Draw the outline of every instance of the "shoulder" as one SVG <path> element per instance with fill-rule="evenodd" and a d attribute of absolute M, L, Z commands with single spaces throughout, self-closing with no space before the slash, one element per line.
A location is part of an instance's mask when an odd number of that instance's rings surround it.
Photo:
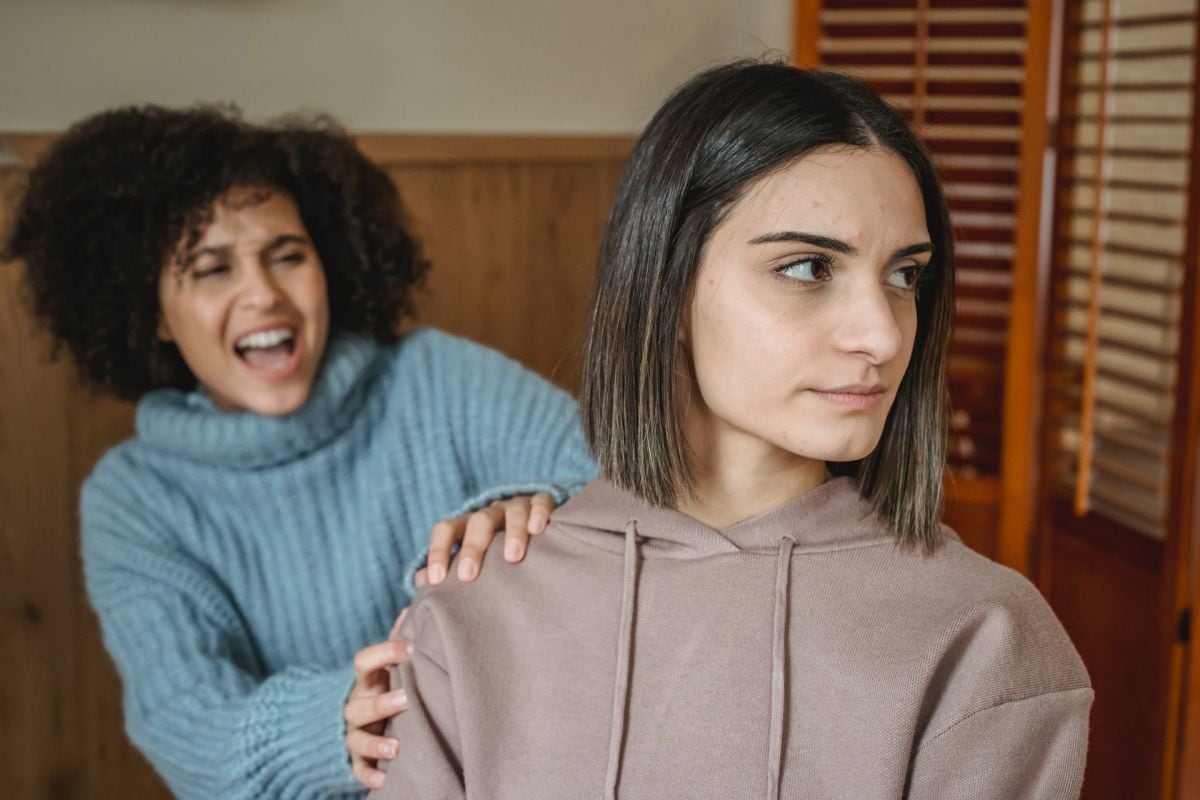
<path fill-rule="evenodd" d="M 1031 581 L 1019 573 L 990 559 L 966 546 L 950 528 L 943 526 L 945 536 L 942 544 L 934 554 L 928 557 L 931 572 L 938 580 L 949 608 L 968 615 L 979 611 L 997 614 L 1002 611 L 1037 629 L 1048 628 L 1061 632 L 1057 618 L 1041 593 Z"/>
<path fill-rule="evenodd" d="M 138 483 L 146 477 L 147 471 L 144 464 L 141 451 L 144 447 L 135 439 L 129 439 L 105 451 L 84 480 L 81 489 L 81 505 L 85 513 L 102 505 L 106 499 L 113 499 L 113 495 L 125 495 Z"/>
<path fill-rule="evenodd" d="M 928 606 L 917 614 L 914 623 L 926 628 L 931 646 L 933 690 L 942 697 L 929 727 L 939 728 L 984 709 L 1045 694 L 1091 688 L 1088 673 L 1070 638 L 1045 598 L 1026 577 L 967 548 L 951 531 L 935 554 L 923 557 L 921 586 Z"/>
<path fill-rule="evenodd" d="M 461 653 L 479 653 L 498 642 L 497 636 L 507 641 L 529 641 L 549 625 L 572 624 L 587 598 L 604 598 L 620 579 L 623 560 L 621 552 L 609 553 L 569 536 L 553 522 L 531 543 L 523 560 L 515 565 L 504 562 L 504 538 L 498 535 L 490 544 L 477 579 L 468 583 L 460 582 L 453 572 L 439 585 L 420 588 L 406 620 L 419 643 L 427 642 L 431 648 L 444 647 L 447 642 L 462 644 Z M 537 613 L 524 613 L 519 610 L 535 608 Z M 562 598 L 572 598 L 572 602 L 562 602 Z"/>
<path fill-rule="evenodd" d="M 461 365 L 504 364 L 520 368 L 519 364 L 496 350 L 462 337 L 429 327 L 418 327 L 405 334 L 402 339 L 391 347 L 393 359 L 398 364 L 414 364 L 434 362 L 447 366 Z"/>
<path fill-rule="evenodd" d="M 392 347 L 391 360 L 394 385 L 408 392 L 428 393 L 440 405 L 462 406 L 474 415 L 511 414 L 514 408 L 537 408 L 556 409 L 559 413 L 574 409 L 575 403 L 568 393 L 513 359 L 493 349 L 461 337 L 431 328 L 417 328 Z"/>
<path fill-rule="evenodd" d="M 406 334 L 401 341 L 393 346 L 393 359 L 396 364 L 407 367 L 440 370 L 444 376 L 472 382 L 481 378 L 521 380 L 535 382 L 553 388 L 549 382 L 514 359 L 492 348 L 462 337 L 432 328 L 420 327 Z"/>
<path fill-rule="evenodd" d="M 117 549 L 119 542 L 139 542 L 147 544 L 161 540 L 169 530 L 191 515 L 191 506 L 178 476 L 173 476 L 164 464 L 168 463 L 135 437 L 110 448 L 98 461 L 82 484 L 80 495 L 81 542 L 85 559 L 91 555 Z"/>

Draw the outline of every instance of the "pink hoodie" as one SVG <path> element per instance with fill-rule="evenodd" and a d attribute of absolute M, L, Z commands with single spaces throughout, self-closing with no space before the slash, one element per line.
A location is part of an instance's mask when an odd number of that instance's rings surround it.
<path fill-rule="evenodd" d="M 464 586 L 453 580 L 422 594 L 401 633 L 417 640 L 414 661 L 400 672 L 412 709 L 394 720 L 389 731 L 401 741 L 400 756 L 387 765 L 387 783 L 372 798 L 504 798 L 516 800 L 591 798 L 783 798 L 867 800 L 874 798 L 1076 798 L 1082 781 L 1092 692 L 1084 666 L 1046 602 L 1024 578 L 968 550 L 951 532 L 933 556 L 898 548 L 887 528 L 870 516 L 851 479 L 837 478 L 770 512 L 718 532 L 678 512 L 653 507 L 599 479 L 563 506 L 520 568 L 504 566 L 498 541 L 476 585 Z"/>

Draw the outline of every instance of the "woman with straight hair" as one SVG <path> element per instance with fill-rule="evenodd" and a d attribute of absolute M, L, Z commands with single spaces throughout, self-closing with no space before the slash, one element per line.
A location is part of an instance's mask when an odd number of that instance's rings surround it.
<path fill-rule="evenodd" d="M 850 77 L 765 63 L 737 63 L 702 72 L 674 93 L 640 137 L 619 189 L 599 258 L 585 362 L 581 415 L 602 475 L 558 510 L 527 569 L 486 573 L 469 592 L 452 581 L 423 593 L 402 627 L 416 649 L 397 675 L 412 705 L 390 728 L 404 742 L 378 798 L 845 798 L 1074 798 L 1081 791 L 1092 693 L 1085 668 L 1052 611 L 1029 581 L 971 551 L 940 522 L 947 412 L 945 369 L 954 297 L 951 231 L 943 195 L 927 154 L 897 112 Z M 492 611 L 517 605 L 531 613 L 507 616 Z"/>

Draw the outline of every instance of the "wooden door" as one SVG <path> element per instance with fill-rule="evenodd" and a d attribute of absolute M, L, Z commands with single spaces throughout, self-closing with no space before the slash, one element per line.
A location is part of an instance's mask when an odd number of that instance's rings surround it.
<path fill-rule="evenodd" d="M 1061 618 L 1089 668 L 1097 694 L 1084 795 L 1087 799 L 1174 797 L 1181 689 L 1190 631 L 1186 575 L 1196 437 L 1193 348 L 1196 282 L 1195 200 L 1196 0 L 1084 0 L 1067 4 L 1062 29 L 1062 71 L 1053 228 L 1050 232 L 1050 300 L 1041 463 L 1039 585 Z"/>

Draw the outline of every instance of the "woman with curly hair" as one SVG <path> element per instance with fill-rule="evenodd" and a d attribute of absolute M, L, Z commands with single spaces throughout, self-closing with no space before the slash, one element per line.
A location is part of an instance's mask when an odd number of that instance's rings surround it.
<path fill-rule="evenodd" d="M 397 742 L 376 735 L 379 720 L 404 707 L 404 692 L 380 693 L 379 669 L 405 657 L 397 643 L 378 644 L 410 597 L 414 572 L 425 562 L 424 535 L 442 517 L 485 509 L 437 528 L 428 573 L 433 584 L 446 577 L 450 545 L 466 531 L 457 574 L 472 580 L 498 524 L 506 524 L 506 561 L 521 560 L 529 531 L 539 532 L 554 504 L 595 473 L 570 396 L 496 353 L 431 329 L 397 332 L 428 265 L 405 227 L 399 196 L 389 178 L 328 123 L 295 121 L 269 126 L 249 125 L 232 110 L 143 107 L 102 112 L 67 131 L 32 173 L 4 256 L 24 262 L 36 313 L 91 387 L 137 402 L 136 436 L 106 453 L 84 484 L 81 501 L 82 547 L 87 588 L 123 683 L 127 732 L 180 797 L 303 797 L 351 794 L 382 779 L 371 759 L 396 753 Z"/>

